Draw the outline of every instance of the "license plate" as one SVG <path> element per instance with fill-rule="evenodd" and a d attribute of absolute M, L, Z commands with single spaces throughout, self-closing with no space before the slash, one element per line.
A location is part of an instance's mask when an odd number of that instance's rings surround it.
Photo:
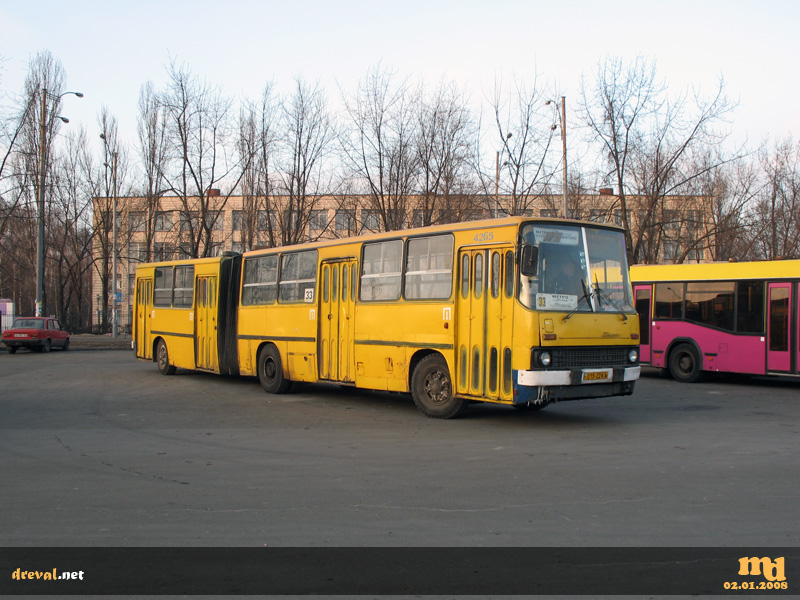
<path fill-rule="evenodd" d="M 24 338 L 28 337 L 27 334 L 14 334 L 14 337 L 17 338 Z"/>
<path fill-rule="evenodd" d="M 584 371 L 582 375 L 582 383 L 590 383 L 601 382 L 610 380 L 611 376 L 611 370 L 604 370 L 600 371 Z"/>

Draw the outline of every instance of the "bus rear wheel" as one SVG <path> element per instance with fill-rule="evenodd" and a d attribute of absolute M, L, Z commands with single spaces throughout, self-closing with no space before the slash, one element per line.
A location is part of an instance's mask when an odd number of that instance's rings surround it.
<path fill-rule="evenodd" d="M 422 359 L 413 371 L 411 385 L 411 393 L 416 406 L 426 416 L 434 418 L 450 418 L 460 415 L 466 408 L 469 401 L 455 397 L 452 382 L 446 361 L 440 355 L 432 354 Z"/>
<path fill-rule="evenodd" d="M 670 374 L 674 380 L 684 383 L 692 383 L 700 381 L 704 374 L 702 370 L 702 365 L 696 349 L 690 344 L 683 343 L 675 347 L 670 353 L 668 366 Z"/>
<path fill-rule="evenodd" d="M 176 367 L 170 364 L 166 342 L 163 339 L 158 342 L 156 353 L 157 362 L 159 370 L 163 375 L 173 375 L 176 371 Z"/>
<path fill-rule="evenodd" d="M 257 365 L 259 381 L 266 392 L 274 394 L 281 394 L 287 392 L 290 386 L 290 381 L 284 377 L 280 353 L 274 345 L 267 345 L 261 349 L 258 355 Z"/>

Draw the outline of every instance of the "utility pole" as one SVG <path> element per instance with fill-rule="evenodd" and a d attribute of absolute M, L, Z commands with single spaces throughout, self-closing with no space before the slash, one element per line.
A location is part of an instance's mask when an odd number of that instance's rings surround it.
<path fill-rule="evenodd" d="M 44 246 L 45 226 L 45 213 L 44 208 L 45 198 L 46 148 L 45 134 L 46 130 L 46 108 L 47 88 L 41 88 L 41 97 L 40 131 L 39 174 L 39 193 L 37 210 L 38 214 L 37 255 L 36 287 L 35 316 L 40 317 L 44 315 L 44 274 L 45 250 Z"/>
<path fill-rule="evenodd" d="M 118 315 L 117 282 L 117 273 L 118 269 L 117 260 L 117 162 L 118 152 L 114 151 L 112 160 L 113 214 L 112 218 L 113 240 L 112 246 L 113 258 L 113 283 L 112 287 L 113 291 L 112 326 L 112 336 L 115 340 L 118 336 Z"/>
<path fill-rule="evenodd" d="M 561 97 L 561 107 L 562 111 L 561 116 L 561 133 L 563 149 L 563 203 L 564 219 L 568 218 L 568 194 L 567 163 L 566 125 L 565 95 Z"/>

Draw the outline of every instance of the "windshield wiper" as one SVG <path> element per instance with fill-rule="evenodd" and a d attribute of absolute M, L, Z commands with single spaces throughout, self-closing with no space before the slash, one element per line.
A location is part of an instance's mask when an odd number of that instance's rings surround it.
<path fill-rule="evenodd" d="M 595 287 L 598 297 L 608 302 L 623 318 L 623 322 L 627 322 L 627 316 L 623 310 L 616 303 L 613 299 L 604 289 L 600 287 L 596 276 L 595 279 Z"/>
<path fill-rule="evenodd" d="M 579 279 L 583 290 L 583 294 L 578 300 L 575 308 L 574 308 L 562 318 L 562 321 L 566 321 L 572 316 L 579 310 L 581 301 L 585 300 L 590 309 L 592 308 L 591 299 L 592 295 L 590 287 L 587 286 L 583 278 Z"/>

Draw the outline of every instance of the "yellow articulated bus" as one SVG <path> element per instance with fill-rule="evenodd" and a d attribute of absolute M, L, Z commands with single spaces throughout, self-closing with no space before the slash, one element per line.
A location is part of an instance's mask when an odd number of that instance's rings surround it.
<path fill-rule="evenodd" d="M 238 358 L 235 353 L 238 292 L 238 283 L 241 273 L 241 255 L 152 263 L 139 265 L 136 272 L 134 305 L 133 343 L 137 358 L 151 360 L 157 363 L 161 372 L 166 375 L 174 374 L 178 367 L 188 369 L 235 375 L 239 373 Z"/>
<path fill-rule="evenodd" d="M 416 406 L 429 417 L 448 418 L 460 415 L 472 400 L 536 409 L 555 401 L 631 394 L 640 371 L 638 356 L 639 324 L 633 305 L 622 229 L 588 222 L 510 218 L 422 228 L 250 252 L 240 256 L 143 265 L 137 270 L 136 357 L 157 361 L 162 372 L 169 375 L 177 367 L 257 376 L 267 393 L 284 393 L 292 382 L 331 382 L 363 388 L 411 393 Z M 207 326 L 216 310 L 216 347 L 211 350 Z M 216 288 L 199 280 L 217 273 Z M 188 270 L 194 267 L 194 299 Z M 219 355 L 215 360 L 201 353 L 210 351 Z"/>

